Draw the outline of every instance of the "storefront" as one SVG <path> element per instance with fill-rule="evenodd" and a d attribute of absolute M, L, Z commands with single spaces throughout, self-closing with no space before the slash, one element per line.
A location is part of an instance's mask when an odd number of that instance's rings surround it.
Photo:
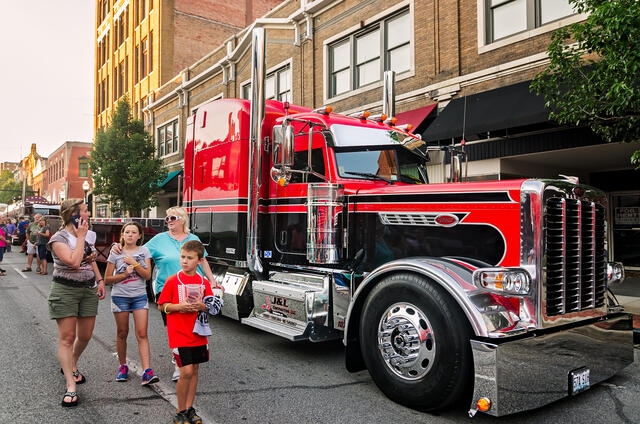
<path fill-rule="evenodd" d="M 612 215 L 613 253 L 614 260 L 622 262 L 626 269 L 631 269 L 640 270 L 640 192 L 623 192 L 621 193 L 613 193 L 611 197 Z"/>

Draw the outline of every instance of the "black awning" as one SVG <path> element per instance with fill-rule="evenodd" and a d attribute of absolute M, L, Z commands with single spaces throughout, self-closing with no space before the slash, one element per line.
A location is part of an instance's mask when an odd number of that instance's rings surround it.
<path fill-rule="evenodd" d="M 548 122 L 548 113 L 545 109 L 543 97 L 531 93 L 529 89 L 530 81 L 520 83 L 452 100 L 448 104 L 422 134 L 422 139 L 428 142 L 463 138 L 463 126 L 464 128 L 464 138 L 469 141 L 487 137 L 487 133 L 506 130 L 512 128 L 524 127 Z"/>

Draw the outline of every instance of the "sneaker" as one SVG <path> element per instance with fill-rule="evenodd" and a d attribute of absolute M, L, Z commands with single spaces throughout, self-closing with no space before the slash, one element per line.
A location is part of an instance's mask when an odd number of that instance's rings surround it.
<path fill-rule="evenodd" d="M 117 373 L 116 381 L 127 381 L 128 377 L 128 366 L 125 364 L 121 364 L 118 370 L 118 375 Z"/>
<path fill-rule="evenodd" d="M 187 411 L 181 411 L 176 414 L 173 421 L 173 424 L 190 424 L 189 418 L 187 417 L 185 413 Z"/>
<path fill-rule="evenodd" d="M 175 369 L 172 376 L 172 381 L 178 381 L 178 380 L 180 376 L 180 370 L 179 368 L 175 368 Z"/>
<path fill-rule="evenodd" d="M 197 415 L 196 410 L 192 407 L 191 407 L 187 409 L 186 413 L 187 417 L 189 420 L 190 424 L 202 424 L 203 422 L 201 418 Z"/>
<path fill-rule="evenodd" d="M 159 377 L 155 375 L 152 369 L 148 368 L 149 369 L 146 369 L 142 376 L 141 381 L 142 379 L 142 385 L 147 385 L 153 383 L 155 383 L 159 381 Z"/>

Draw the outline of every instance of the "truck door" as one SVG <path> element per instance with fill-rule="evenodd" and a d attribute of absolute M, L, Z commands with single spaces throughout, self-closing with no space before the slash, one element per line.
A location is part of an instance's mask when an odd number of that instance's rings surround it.
<path fill-rule="evenodd" d="M 305 261 L 307 233 L 307 218 L 306 201 L 309 183 L 325 181 L 316 175 L 305 171 L 309 170 L 308 161 L 308 152 L 306 148 L 295 152 L 293 170 L 298 172 L 293 172 L 288 185 L 284 186 L 275 185 L 276 195 L 276 212 L 273 221 L 276 249 L 280 252 L 299 256 L 300 261 Z M 311 157 L 311 169 L 318 174 L 325 175 L 324 147 L 312 148 Z"/>

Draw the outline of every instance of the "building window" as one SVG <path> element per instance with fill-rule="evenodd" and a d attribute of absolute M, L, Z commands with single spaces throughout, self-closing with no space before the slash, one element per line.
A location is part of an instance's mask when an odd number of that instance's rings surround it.
<path fill-rule="evenodd" d="M 271 99 L 286 102 L 284 101 L 292 102 L 291 75 L 291 68 L 289 64 L 276 70 L 268 73 L 265 78 L 265 99 Z M 242 86 L 242 98 L 249 100 L 251 99 L 251 82 Z"/>
<path fill-rule="evenodd" d="M 99 20 L 100 22 L 104 21 L 107 17 L 109 13 L 109 0 L 101 0 L 100 4 L 99 15 Z"/>
<path fill-rule="evenodd" d="M 107 34 L 99 41 L 98 46 L 98 62 L 101 66 L 106 64 L 108 55 L 108 51 L 109 35 Z"/>
<path fill-rule="evenodd" d="M 140 72 L 138 80 L 142 80 L 147 76 L 149 68 L 148 69 L 149 51 L 149 38 L 144 38 L 140 45 L 140 53 L 139 72 Z"/>
<path fill-rule="evenodd" d="M 333 97 L 382 80 L 383 71 L 392 70 L 399 73 L 411 70 L 411 42 L 412 30 L 409 10 L 405 9 L 399 13 L 370 25 L 357 32 L 335 42 L 328 46 L 329 68 L 329 97 Z"/>
<path fill-rule="evenodd" d="M 546 24 L 566 17 L 576 13 L 568 0 L 486 0 L 487 21 L 488 25 L 487 30 L 487 40 L 491 42 L 522 32 L 534 29 Z"/>
<path fill-rule="evenodd" d="M 115 91 L 115 101 L 121 97 L 126 93 L 127 87 L 127 63 L 128 61 L 126 57 L 118 66 L 116 70 Z"/>
<path fill-rule="evenodd" d="M 128 28 L 127 17 L 128 9 L 124 8 L 126 9 L 120 14 L 115 22 L 115 43 L 116 47 L 124 43 L 128 35 Z"/>
<path fill-rule="evenodd" d="M 80 158 L 79 159 L 79 177 L 86 178 L 88 178 L 88 170 L 89 166 L 88 159 L 84 157 Z"/>
<path fill-rule="evenodd" d="M 179 133 L 178 128 L 178 119 L 172 121 L 157 128 L 157 153 L 158 157 L 165 156 L 177 152 L 179 147 L 178 138 Z"/>

